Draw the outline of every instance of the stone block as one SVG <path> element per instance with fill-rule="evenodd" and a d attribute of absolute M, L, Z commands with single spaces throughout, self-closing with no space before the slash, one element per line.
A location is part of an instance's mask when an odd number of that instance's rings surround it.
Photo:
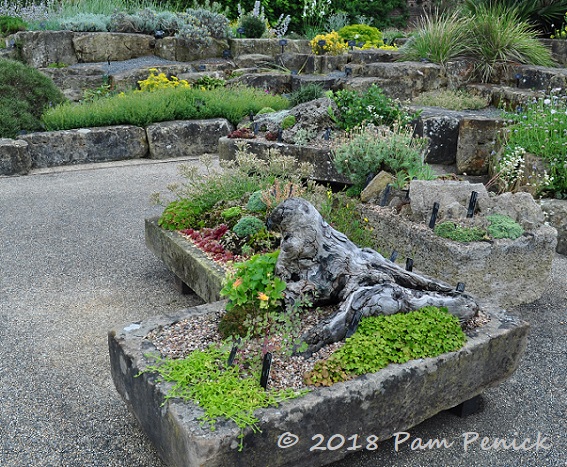
<path fill-rule="evenodd" d="M 371 63 L 366 65 L 363 73 L 366 78 L 374 78 L 374 83 L 383 89 L 384 93 L 392 98 L 403 100 L 411 99 L 416 97 L 423 92 L 431 91 L 443 88 L 447 86 L 447 78 L 442 66 L 430 63 L 408 62 L 397 62 L 393 63 Z M 355 78 L 348 83 L 350 84 L 360 78 Z"/>
<path fill-rule="evenodd" d="M 230 80 L 230 83 L 236 83 L 269 91 L 270 92 L 278 94 L 289 93 L 291 90 L 291 80 L 292 76 L 289 74 L 281 73 L 277 73 L 260 73 L 246 74 Z"/>
<path fill-rule="evenodd" d="M 376 175 L 364 189 L 361 193 L 360 197 L 362 202 L 365 203 L 370 201 L 375 200 L 379 197 L 381 192 L 386 189 L 387 185 L 395 182 L 395 177 L 389 173 L 384 171 L 381 171 Z"/>
<path fill-rule="evenodd" d="M 540 39 L 540 41 L 550 49 L 552 54 L 552 58 L 561 65 L 565 67 L 567 64 L 567 41 L 564 39 Z"/>
<path fill-rule="evenodd" d="M 79 61 L 84 63 L 114 61 L 122 61 L 154 54 L 155 38 L 149 35 L 129 33 L 99 32 L 94 33 L 76 33 L 73 38 L 73 43 L 76 55 Z"/>
<path fill-rule="evenodd" d="M 19 139 L 27 142 L 33 168 L 42 168 L 75 164 L 132 159 L 146 157 L 148 153 L 148 145 L 144 128 L 126 125 L 45 132 L 32 133 L 20 136 Z"/>
<path fill-rule="evenodd" d="M 269 55 L 257 54 L 245 54 L 237 57 L 234 60 L 235 65 L 239 68 L 262 67 L 262 66 L 273 65 L 275 62 L 275 58 Z"/>
<path fill-rule="evenodd" d="M 306 54 L 288 53 L 276 55 L 276 62 L 277 64 L 284 67 L 292 72 L 299 74 L 312 74 L 316 72 L 316 66 L 315 62 L 316 56 L 310 53 Z"/>
<path fill-rule="evenodd" d="M 550 225 L 557 229 L 558 237 L 556 252 L 567 256 L 567 200 L 547 199 L 542 199 L 540 202 L 541 207 Z"/>
<path fill-rule="evenodd" d="M 29 152 L 27 150 L 28 144 L 24 141 L 5 138 L 0 138 L 0 175 L 23 175 L 29 173 L 31 166 L 31 160 Z"/>
<path fill-rule="evenodd" d="M 174 274 L 188 287 L 206 302 L 212 302 L 220 300 L 220 292 L 226 272 L 221 266 L 211 260 L 199 249 L 177 232 L 165 230 L 158 226 L 157 218 L 145 220 L 145 239 L 146 245 L 157 257 L 161 259 L 170 271 Z"/>
<path fill-rule="evenodd" d="M 258 39 L 236 38 L 232 38 L 228 40 L 232 56 L 236 58 L 241 55 L 252 54 L 259 54 L 268 55 L 274 57 L 282 52 L 282 49 L 278 38 L 270 39 Z M 306 40 L 289 40 L 283 52 L 290 53 L 309 54 L 311 51 L 310 41 Z"/>
<path fill-rule="evenodd" d="M 457 112 L 439 108 L 426 107 L 424 108 L 419 108 L 420 114 L 416 122 L 415 128 L 416 135 L 428 138 L 428 143 L 425 154 L 425 162 L 432 164 L 445 164 L 450 165 L 456 162 L 457 145 L 459 133 L 459 122 L 463 116 L 463 112 Z"/>
<path fill-rule="evenodd" d="M 100 65 L 86 65 L 88 66 L 56 68 L 45 68 L 39 69 L 42 73 L 50 77 L 58 88 L 61 89 L 67 99 L 76 102 L 83 99 L 85 91 L 98 88 L 105 84 L 108 84 L 108 78 L 105 67 Z"/>
<path fill-rule="evenodd" d="M 375 49 L 368 49 L 366 50 L 354 50 L 349 52 L 348 57 L 349 63 L 359 64 L 380 63 L 389 63 L 397 61 L 400 55 L 400 52 L 391 50 Z"/>
<path fill-rule="evenodd" d="M 303 86 L 310 84 L 317 84 L 321 86 L 324 90 L 337 90 L 341 81 L 341 78 L 331 75 L 321 75 L 317 74 L 311 75 L 305 75 L 302 74 L 298 75 L 291 75 L 291 87 L 292 91 L 299 89 Z"/>
<path fill-rule="evenodd" d="M 348 178 L 338 173 L 335 169 L 332 162 L 332 154 L 330 148 L 323 148 L 311 146 L 299 146 L 292 144 L 273 142 L 257 139 L 246 139 L 246 140 L 223 137 L 219 139 L 218 152 L 220 160 L 234 160 L 237 149 L 236 143 L 240 141 L 245 141 L 250 152 L 261 158 L 267 158 L 271 152 L 275 150 L 284 155 L 293 157 L 299 162 L 308 162 L 314 165 L 314 170 L 313 179 L 323 182 L 328 182 L 349 183 Z"/>
<path fill-rule="evenodd" d="M 474 116 L 470 115 L 463 118 L 460 122 L 456 158 L 457 174 L 478 175 L 484 175 L 488 174 L 489 163 L 491 154 L 498 150 L 497 141 L 499 132 L 505 123 L 503 119 L 495 117 Z"/>
<path fill-rule="evenodd" d="M 205 47 L 201 46 L 197 47 L 193 44 L 185 39 L 173 37 L 166 37 L 162 39 L 154 41 L 155 45 L 151 53 L 155 53 L 155 55 L 168 60 L 186 62 L 194 61 L 202 59 L 222 57 L 223 51 L 229 49 L 228 41 L 213 39 L 212 44 Z"/>
<path fill-rule="evenodd" d="M 47 67 L 51 64 L 59 64 L 72 65 L 78 62 L 73 43 L 76 34 L 70 31 L 24 31 L 16 33 L 12 36 L 16 44 L 18 44 L 19 58 L 25 63 L 35 68 L 42 68 Z"/>
<path fill-rule="evenodd" d="M 512 67 L 508 70 L 508 74 L 504 78 L 505 83 L 512 85 L 518 85 L 519 88 L 527 89 L 548 91 L 550 89 L 556 88 L 567 89 L 567 68 L 551 68 L 539 66 L 521 65 L 522 66 Z"/>
<path fill-rule="evenodd" d="M 414 270 L 456 286 L 459 281 L 465 283 L 467 291 L 482 303 L 490 303 L 498 306 L 507 307 L 531 302 L 540 298 L 549 285 L 552 263 L 557 243 L 557 230 L 547 225 L 542 225 L 515 240 L 505 239 L 465 243 L 461 243 L 439 237 L 424 223 L 412 222 L 389 209 L 367 204 L 360 207 L 361 213 L 366 217 L 373 228 L 374 248 L 388 255 L 395 249 L 399 254 L 399 258 L 412 258 L 414 262 Z"/>
<path fill-rule="evenodd" d="M 348 55 L 344 54 L 342 55 L 325 55 L 315 56 L 315 72 L 317 73 L 326 74 L 334 72 L 338 70 L 342 70 L 348 62 Z"/>
<path fill-rule="evenodd" d="M 324 434 L 324 446 L 333 434 L 359 435 L 360 450 L 364 449 L 368 437 L 379 442 L 390 438 L 397 432 L 406 431 L 442 411 L 452 408 L 509 378 L 517 368 L 527 343 L 528 324 L 497 309 L 486 310 L 491 320 L 470 334 L 463 348 L 434 358 L 413 360 L 403 364 L 393 364 L 377 372 L 326 388 L 316 388 L 302 397 L 284 402 L 278 408 L 270 407 L 256 411 L 259 431 L 255 433 L 250 429 L 244 429 L 243 450 L 239 451 L 239 429 L 233 422 L 218 420 L 215 432 L 200 424 L 198 418 L 204 413 L 197 405 L 176 399 L 163 400 L 172 383 L 163 383 L 150 373 L 138 374 L 149 365 L 148 354 L 157 355 L 157 350 L 145 337 L 150 331 L 201 314 L 222 312 L 226 302 L 216 302 L 122 326 L 110 331 L 108 337 L 111 372 L 116 389 L 166 464 L 173 467 L 216 467 L 237 466 L 260 467 L 316 467 L 331 464 L 358 450 L 343 449 L 311 450 L 316 441 L 312 437 L 318 433 Z M 387 465 L 379 450 L 374 452 L 376 465 Z M 332 442 L 339 445 L 343 440 L 337 435 Z"/>
<path fill-rule="evenodd" d="M 156 159 L 175 158 L 191 156 L 199 156 L 205 153 L 216 153 L 219 139 L 234 130 L 234 126 L 225 119 L 220 118 L 216 119 L 160 122 L 150 125 L 146 128 L 150 159 Z"/>

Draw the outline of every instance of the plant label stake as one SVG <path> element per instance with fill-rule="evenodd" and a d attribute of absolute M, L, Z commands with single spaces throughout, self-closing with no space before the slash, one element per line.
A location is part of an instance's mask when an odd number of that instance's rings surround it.
<path fill-rule="evenodd" d="M 237 34 L 238 33 L 241 38 L 243 34 L 244 36 L 245 30 L 243 27 L 239 27 L 237 30 Z"/>
<path fill-rule="evenodd" d="M 382 197 L 379 204 L 382 207 L 384 207 L 388 201 L 391 190 L 391 184 L 388 184 L 384 190 Z"/>
<path fill-rule="evenodd" d="M 440 205 L 438 202 L 434 202 L 433 208 L 431 216 L 429 223 L 429 228 L 432 229 L 436 226 L 435 225 L 439 209 Z"/>
<path fill-rule="evenodd" d="M 466 217 L 469 218 L 473 218 L 476 205 L 478 197 L 478 193 L 476 191 L 472 191 L 471 196 L 469 203 L 469 204 Z"/>
<path fill-rule="evenodd" d="M 238 346 L 240 343 L 240 337 L 235 343 L 232 348 L 227 361 L 227 364 L 229 367 L 233 365 L 236 354 L 238 350 Z"/>
<path fill-rule="evenodd" d="M 329 127 L 327 127 L 324 134 L 324 140 L 328 140 L 327 141 L 330 139 L 331 132 L 331 128 Z"/>
<path fill-rule="evenodd" d="M 463 293 L 465 290 L 465 283 L 461 282 L 458 282 L 456 287 L 456 291 L 459 292 Z"/>
<path fill-rule="evenodd" d="M 253 122 L 254 122 L 254 112 L 252 111 L 250 111 L 249 116 L 250 121 Z"/>
<path fill-rule="evenodd" d="M 520 86 L 520 81 L 522 78 L 522 74 L 518 73 L 515 76 L 516 83 L 516 87 L 519 88 Z"/>
<path fill-rule="evenodd" d="M 280 127 L 280 129 L 278 129 L 277 140 L 277 142 L 281 143 L 283 140 L 283 131 Z"/>
<path fill-rule="evenodd" d="M 355 334 L 356 331 L 362 317 L 362 312 L 361 310 L 357 310 L 353 316 L 353 317 L 347 329 L 346 338 L 350 337 Z"/>
<path fill-rule="evenodd" d="M 356 40 L 349 40 L 348 42 L 348 46 L 351 48 L 351 52 L 353 50 L 357 43 Z"/>
<path fill-rule="evenodd" d="M 398 252 L 395 250 L 393 250 L 389 259 L 391 262 L 395 262 L 396 259 L 398 255 Z"/>
<path fill-rule="evenodd" d="M 198 66 L 198 70 L 201 71 L 206 71 L 206 65 L 202 64 Z"/>
<path fill-rule="evenodd" d="M 352 76 L 352 67 L 345 67 L 344 69 L 345 75 L 347 78 L 351 76 Z"/>
<path fill-rule="evenodd" d="M 284 53 L 284 49 L 287 44 L 287 40 L 285 39 L 281 39 L 279 40 L 279 44 L 281 47 L 281 51 L 282 55 Z"/>
<path fill-rule="evenodd" d="M 225 49 L 223 52 L 223 58 L 227 59 L 231 57 L 231 53 L 230 49 Z"/>
<path fill-rule="evenodd" d="M 407 258 L 406 261 L 406 270 L 410 272 L 413 270 L 413 259 L 409 258 Z"/>
<path fill-rule="evenodd" d="M 272 360 L 272 355 L 269 351 L 264 355 L 261 374 L 260 385 L 265 389 L 267 389 L 268 380 L 271 368 Z"/>

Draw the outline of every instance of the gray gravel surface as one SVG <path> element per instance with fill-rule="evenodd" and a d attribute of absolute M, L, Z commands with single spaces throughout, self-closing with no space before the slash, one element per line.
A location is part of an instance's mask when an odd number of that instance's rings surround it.
<path fill-rule="evenodd" d="M 148 203 L 149 195 L 177 179 L 177 162 L 137 162 L 90 165 L 70 169 L 46 170 L 23 177 L 0 177 L 0 466 L 164 466 L 119 397 L 110 378 L 106 332 L 114 326 L 197 304 L 200 300 L 193 295 L 181 296 L 172 286 L 172 276 L 143 244 L 143 219 L 161 211 Z M 567 364 L 567 257 L 556 255 L 549 291 L 537 302 L 511 310 L 533 325 L 526 354 L 516 375 L 498 387 L 485 392 L 481 412 L 463 419 L 448 413 L 441 414 L 408 431 L 411 437 L 396 453 L 393 440 L 382 442 L 374 452 L 362 451 L 332 465 L 336 467 L 419 466 L 567 466 Z M 516 439 L 519 446 L 527 437 L 533 439 L 523 447 L 531 447 L 539 432 L 549 450 L 481 450 L 482 437 Z M 430 439 L 446 439 L 449 448 L 411 450 L 409 443 L 420 437 L 423 445 Z M 479 441 L 464 451 L 463 433 L 479 433 Z M 336 432 L 348 437 L 356 433 L 341 433 L 339 421 Z"/>

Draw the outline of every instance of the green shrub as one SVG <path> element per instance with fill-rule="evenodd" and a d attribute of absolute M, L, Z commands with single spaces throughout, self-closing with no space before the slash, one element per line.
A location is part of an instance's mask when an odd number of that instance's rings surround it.
<path fill-rule="evenodd" d="M 250 197 L 246 205 L 246 209 L 251 212 L 264 212 L 267 210 L 267 206 L 262 199 L 264 193 L 260 190 L 253 193 Z"/>
<path fill-rule="evenodd" d="M 451 221 L 446 221 L 436 225 L 434 229 L 435 234 L 441 237 L 450 239 L 454 241 L 465 243 L 476 241 L 481 241 L 487 239 L 487 232 L 483 229 L 479 227 L 469 227 L 461 226 Z"/>
<path fill-rule="evenodd" d="M 486 218 L 490 221 L 490 225 L 486 228 L 490 236 L 495 239 L 504 239 L 502 238 L 516 239 L 523 235 L 524 231 L 522 227 L 519 224 L 509 217 L 504 215 L 491 215 Z"/>
<path fill-rule="evenodd" d="M 214 12 L 204 8 L 191 8 L 186 10 L 186 14 L 194 17 L 200 25 L 206 29 L 211 37 L 218 39 L 225 39 L 228 37 L 229 21 L 225 15 L 219 12 Z"/>
<path fill-rule="evenodd" d="M 250 38 L 261 38 L 266 31 L 266 25 L 265 21 L 261 18 L 256 16 L 251 15 L 247 15 L 242 17 L 240 21 L 239 26 L 243 28 L 245 37 Z"/>
<path fill-rule="evenodd" d="M 288 116 L 284 117 L 281 123 L 281 126 L 283 130 L 288 129 L 294 126 L 296 122 L 296 117 L 293 115 L 286 115 Z"/>
<path fill-rule="evenodd" d="M 382 169 L 395 174 L 401 186 L 413 178 L 424 179 L 430 179 L 434 178 L 431 168 L 423 162 L 423 152 L 426 146 L 426 139 L 414 137 L 411 128 L 398 128 L 391 130 L 384 128 L 366 128 L 352 133 L 333 149 L 333 165 L 339 173 L 347 175 L 356 187 L 363 187 L 369 175 L 379 173 Z"/>
<path fill-rule="evenodd" d="M 262 115 L 270 113 L 274 113 L 276 111 L 272 108 L 270 107 L 266 107 L 259 110 L 256 115 Z"/>
<path fill-rule="evenodd" d="M 408 16 L 408 8 L 406 0 L 382 0 L 378 2 L 371 0 L 362 0 L 358 1 L 344 0 L 337 0 L 332 2 L 334 11 L 344 11 L 351 18 L 356 18 L 362 16 L 370 19 L 372 25 L 382 29 L 386 27 L 392 26 L 405 28 Z"/>
<path fill-rule="evenodd" d="M 40 117 L 45 108 L 64 102 L 65 98 L 62 93 L 54 84 L 52 80 L 32 67 L 16 61 L 5 59 L 0 59 L 0 111 L 1 115 L 0 122 L 0 137 L 7 138 L 15 138 L 20 131 L 38 131 L 43 129 Z"/>
<path fill-rule="evenodd" d="M 241 215 L 243 209 L 239 206 L 234 206 L 224 210 L 221 212 L 221 216 L 226 220 L 232 219 Z"/>
<path fill-rule="evenodd" d="M 345 344 L 327 359 L 316 363 L 312 372 L 307 375 L 306 382 L 318 386 L 329 386 L 337 382 L 346 380 L 356 376 L 375 372 L 392 363 L 404 363 L 412 359 L 433 357 L 461 349 L 467 339 L 459 324 L 458 318 L 448 313 L 447 308 L 438 308 L 429 306 L 413 312 L 367 317 L 362 319 L 355 334 L 346 340 Z"/>
<path fill-rule="evenodd" d="M 26 30 L 26 23 L 22 19 L 18 17 L 6 16 L 0 16 L 0 36 L 6 36 L 17 32 Z"/>
<path fill-rule="evenodd" d="M 264 222 L 256 217 L 252 216 L 243 216 L 233 228 L 233 232 L 237 234 L 241 238 L 248 237 L 253 235 L 257 233 L 261 230 L 265 228 Z"/>
<path fill-rule="evenodd" d="M 345 41 L 355 40 L 357 43 L 362 42 L 368 46 L 379 47 L 384 44 L 380 30 L 371 26 L 363 24 L 355 24 L 342 27 L 338 32 L 339 36 Z"/>
<path fill-rule="evenodd" d="M 165 89 L 154 92 L 131 92 L 84 104 L 68 104 L 50 109 L 43 115 L 43 120 L 48 130 L 57 130 L 125 124 L 142 126 L 161 121 L 218 118 L 226 118 L 236 126 L 246 116 L 268 106 L 278 110 L 286 109 L 290 102 L 284 97 L 271 95 L 259 89 L 246 87 L 224 88 L 205 90 L 194 88 L 183 88 Z"/>
<path fill-rule="evenodd" d="M 321 85 L 316 83 L 311 83 L 302 86 L 289 94 L 288 98 L 290 102 L 291 107 L 294 107 L 300 104 L 314 100 L 323 97 L 323 89 Z"/>
<path fill-rule="evenodd" d="M 337 105 L 339 111 L 338 115 L 333 116 L 336 120 L 337 126 L 342 129 L 349 131 L 364 124 L 385 125 L 391 125 L 395 122 L 408 123 L 412 118 L 402 110 L 400 106 L 387 97 L 379 87 L 373 84 L 366 92 L 362 93 L 355 90 L 339 90 L 331 93 L 330 95 Z"/>

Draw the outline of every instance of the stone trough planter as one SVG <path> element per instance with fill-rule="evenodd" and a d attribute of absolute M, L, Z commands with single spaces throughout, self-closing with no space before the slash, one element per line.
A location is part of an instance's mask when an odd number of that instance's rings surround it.
<path fill-rule="evenodd" d="M 319 388 L 300 398 L 289 401 L 277 407 L 258 410 L 260 433 L 245 432 L 243 451 L 238 450 L 239 429 L 233 422 L 219 421 L 214 432 L 200 425 L 198 419 L 203 411 L 195 404 L 173 399 L 163 404 L 169 383 L 158 382 L 155 375 L 147 373 L 137 376 L 149 363 L 147 355 L 158 351 L 144 337 L 152 330 L 199 314 L 217 312 L 224 308 L 224 302 L 215 302 L 183 311 L 168 317 L 158 317 L 116 328 L 108 333 L 112 377 L 118 391 L 165 462 L 170 466 L 187 467 L 200 466 L 212 467 L 241 466 L 254 467 L 277 466 L 312 467 L 326 465 L 362 449 L 377 449 L 375 443 L 392 437 L 396 432 L 405 431 L 440 412 L 456 406 L 505 380 L 515 371 L 526 345 L 528 324 L 495 309 L 487 312 L 491 318 L 490 322 L 471 333 L 463 349 L 433 358 L 421 359 L 389 366 L 383 370 L 325 388 Z"/>

